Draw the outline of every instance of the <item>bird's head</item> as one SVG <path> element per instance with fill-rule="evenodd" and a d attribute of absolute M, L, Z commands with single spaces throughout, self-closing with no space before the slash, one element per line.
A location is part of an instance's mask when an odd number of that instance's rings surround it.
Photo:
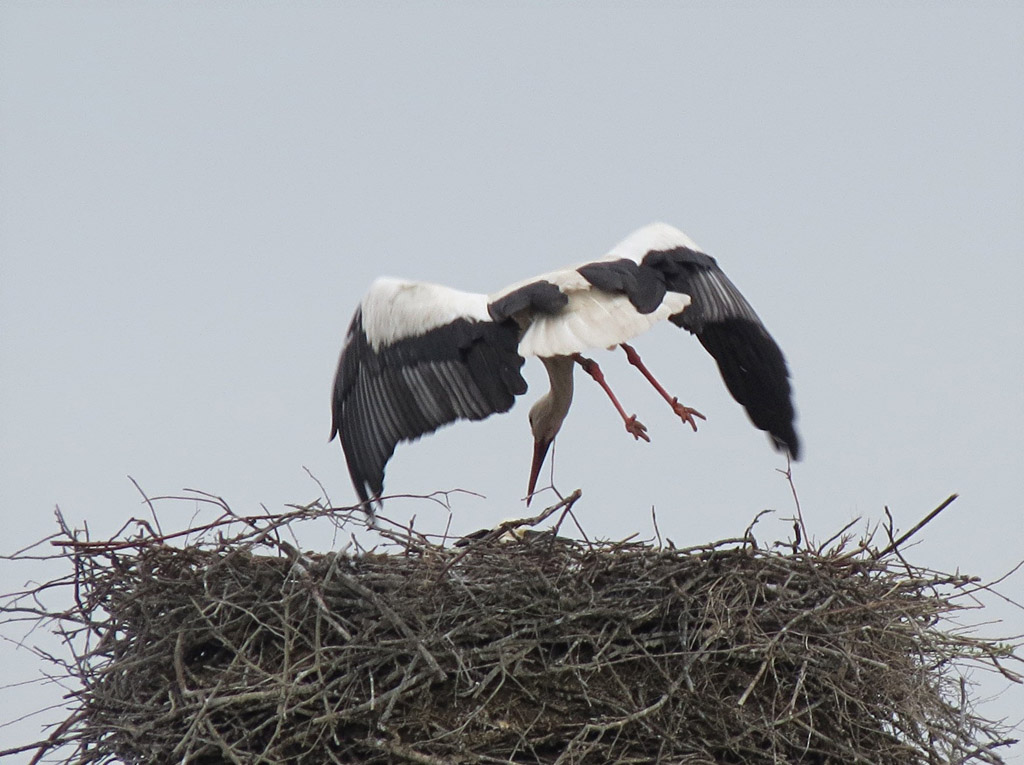
<path fill-rule="evenodd" d="M 534 440 L 534 448 L 526 501 L 527 506 L 529 506 L 541 468 L 551 445 L 561 426 L 564 419 L 564 412 L 559 416 L 555 416 L 553 396 L 545 395 L 538 400 L 531 408 L 529 415 L 529 421 Z"/>

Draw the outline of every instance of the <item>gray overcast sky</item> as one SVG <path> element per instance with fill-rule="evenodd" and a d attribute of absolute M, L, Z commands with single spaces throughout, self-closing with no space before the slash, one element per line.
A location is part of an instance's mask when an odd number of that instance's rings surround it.
<path fill-rule="evenodd" d="M 653 220 L 672 222 L 709 251 L 749 298 L 789 357 L 806 456 L 793 470 L 807 524 L 820 540 L 858 516 L 877 523 L 887 504 L 904 530 L 954 490 L 962 497 L 927 529 L 909 558 L 926 566 L 998 577 L 1024 557 L 1024 318 L 1024 5 L 1017 3 L 628 3 L 63 4 L 6 2 L 0 5 L 0 501 L 7 552 L 53 532 L 53 506 L 97 535 L 109 534 L 141 508 L 130 474 L 153 496 L 195 488 L 222 495 L 241 513 L 312 500 L 319 493 L 303 466 L 323 481 L 336 505 L 355 500 L 339 448 L 328 442 L 330 384 L 347 323 L 365 288 L 379 273 L 423 279 L 481 292 L 560 266 L 600 256 L 631 230 Z M 686 545 L 740 534 L 759 510 L 780 511 L 757 528 L 761 539 L 786 538 L 793 504 L 779 458 L 726 393 L 710 358 L 690 336 L 666 324 L 635 343 L 671 391 L 709 416 L 697 435 L 681 425 L 620 354 L 597 353 L 611 382 L 650 429 L 652 444 L 633 443 L 596 386 L 578 375 L 577 400 L 556 445 L 557 486 L 582 489 L 580 518 L 593 537 L 650 536 L 653 506 L 663 535 Z M 527 370 L 532 389 L 511 414 L 458 425 L 398 450 L 386 477 L 389 492 L 420 494 L 461 487 L 487 496 L 452 498 L 456 534 L 520 515 L 532 448 L 525 412 L 547 383 L 536 361 Z M 7 643 L 0 646 L 0 684 L 37 678 L 44 665 Z M 57 700 L 54 687 L 0 691 L 0 720 Z M 966 614 L 965 621 L 1003 619 L 983 634 L 1024 633 L 1022 610 L 992 598 L 990 612 Z M 418 515 L 417 527 L 442 529 L 448 513 L 423 500 L 393 502 L 389 515 Z M 991 716 L 1024 717 L 1024 692 L 1016 687 L 982 707 Z M 3 744 L 31 738 L 53 713 L 0 729 Z M 5 565 L 0 571 L 3 592 L 44 573 Z M 165 523 L 187 522 L 193 505 L 163 505 Z M 1024 574 L 1002 584 L 1003 594 L 1024 601 Z M 1005 686 L 983 677 L 986 698 Z"/>

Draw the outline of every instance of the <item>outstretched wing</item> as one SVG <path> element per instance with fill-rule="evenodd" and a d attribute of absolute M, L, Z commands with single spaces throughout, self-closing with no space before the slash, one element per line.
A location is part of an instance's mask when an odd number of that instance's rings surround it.
<path fill-rule="evenodd" d="M 776 448 L 787 453 L 794 459 L 799 458 L 800 446 L 794 423 L 795 419 L 788 368 L 781 350 L 748 302 L 710 256 L 691 247 L 680 246 L 668 249 L 649 251 L 641 260 L 641 269 L 648 268 L 661 274 L 668 290 L 689 295 L 692 302 L 685 309 L 669 317 L 673 323 L 692 332 L 716 361 L 725 383 L 732 396 L 744 407 L 755 426 L 769 433 Z"/>
<path fill-rule="evenodd" d="M 457 419 L 479 420 L 512 407 L 515 396 L 526 392 L 526 383 L 519 371 L 524 361 L 517 351 L 519 328 L 513 321 L 495 322 L 488 316 L 485 296 L 460 292 L 436 285 L 384 279 L 375 282 L 354 315 L 339 362 L 332 398 L 332 437 L 339 435 L 355 490 L 364 504 L 381 496 L 385 467 L 399 441 L 413 440 Z"/>

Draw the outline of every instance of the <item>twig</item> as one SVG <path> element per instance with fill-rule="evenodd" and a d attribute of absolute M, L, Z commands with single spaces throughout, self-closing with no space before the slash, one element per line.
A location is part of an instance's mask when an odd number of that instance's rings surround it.
<path fill-rule="evenodd" d="M 900 545 L 917 532 L 933 519 L 954 501 L 958 498 L 958 494 L 955 493 L 951 495 L 907 532 L 895 541 L 891 543 L 882 551 L 873 557 L 880 558 L 898 549 Z"/>
<path fill-rule="evenodd" d="M 787 453 L 787 466 L 785 470 L 777 470 L 785 476 L 791 491 L 797 516 L 797 523 L 799 523 L 800 533 L 804 539 L 808 540 L 810 539 L 803 519 L 801 506 L 798 494 L 793 477 L 792 468 L 792 462 Z"/>
<path fill-rule="evenodd" d="M 163 532 L 160 523 L 156 510 L 152 502 L 135 479 L 131 475 L 127 476 L 142 497 L 149 509 L 158 534 L 162 536 Z"/>

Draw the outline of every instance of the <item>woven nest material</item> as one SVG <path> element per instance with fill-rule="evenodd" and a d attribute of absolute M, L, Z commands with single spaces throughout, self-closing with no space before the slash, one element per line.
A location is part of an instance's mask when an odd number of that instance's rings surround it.
<path fill-rule="evenodd" d="M 263 530 L 175 545 L 156 535 L 115 543 L 64 542 L 75 568 L 76 607 L 60 617 L 79 654 L 68 666 L 79 686 L 76 710 L 46 746 L 71 748 L 68 763 L 879 763 L 997 763 L 1005 732 L 974 714 L 961 672 L 972 663 L 1003 670 L 1012 648 L 952 631 L 942 617 L 960 609 L 956 599 L 978 585 L 971 579 L 912 568 L 901 557 L 843 537 L 826 549 L 760 549 L 748 538 L 682 550 L 641 542 L 589 543 L 540 532 L 487 534 L 459 546 L 445 546 L 410 533 L 388 553 L 301 554 Z"/>

